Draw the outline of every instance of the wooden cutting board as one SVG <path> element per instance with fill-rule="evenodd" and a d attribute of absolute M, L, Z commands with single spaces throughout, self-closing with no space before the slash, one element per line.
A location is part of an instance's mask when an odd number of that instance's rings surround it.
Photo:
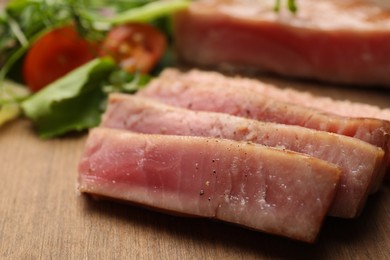
<path fill-rule="evenodd" d="M 0 259 L 248 259 L 271 258 L 330 259 L 390 259 L 390 184 L 385 184 L 377 194 L 371 196 L 361 216 L 353 220 L 330 218 L 326 220 L 318 240 L 314 245 L 310 245 L 240 228 L 228 224 L 206 220 L 177 217 L 154 212 L 137 207 L 108 201 L 98 201 L 77 192 L 77 166 L 86 138 L 86 133 L 44 141 L 37 137 L 30 122 L 21 118 L 0 128 Z M 317 94 L 322 94 L 341 99 L 347 98 L 384 107 L 390 106 L 390 91 L 382 91 L 333 88 L 325 85 L 297 82 L 290 83 L 270 78 L 263 78 L 282 87 L 289 85 L 299 89 L 305 89 Z"/>

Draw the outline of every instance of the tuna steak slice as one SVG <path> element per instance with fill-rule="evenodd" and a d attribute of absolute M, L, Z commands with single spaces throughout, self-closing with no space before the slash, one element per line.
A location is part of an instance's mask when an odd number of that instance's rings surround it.
<path fill-rule="evenodd" d="M 273 147 L 277 147 L 310 155 L 334 164 L 341 169 L 340 183 L 333 203 L 330 210 L 329 215 L 348 218 L 357 216 L 365 204 L 374 176 L 379 173 L 384 154 L 383 150 L 358 139 L 296 126 L 292 126 L 273 123 L 268 123 L 237 117 L 222 113 L 194 111 L 166 105 L 152 100 L 125 94 L 110 94 L 108 106 L 100 126 L 127 130 L 142 133 L 193 136 L 201 136 L 231 139 L 239 141 L 248 141 Z"/>
<path fill-rule="evenodd" d="M 365 85 L 369 86 L 374 85 L 390 86 L 390 45 L 390 9 L 384 6 L 386 1 L 360 0 L 302 0 L 298 1 L 298 11 L 295 15 L 288 12 L 274 13 L 273 8 L 274 1 L 243 0 L 200 0 L 192 3 L 187 10 L 181 12 L 174 17 L 174 34 L 179 57 L 186 62 L 202 66 L 223 68 L 239 70 L 262 70 L 288 76 L 317 79 L 330 82 Z"/>
<path fill-rule="evenodd" d="M 388 153 L 389 148 L 389 125 L 387 121 L 369 118 L 356 118 L 344 117 L 319 111 L 315 109 L 304 107 L 283 102 L 277 100 L 246 89 L 239 89 L 230 85 L 210 84 L 206 85 L 201 82 L 189 81 L 182 77 L 174 78 L 165 78 L 163 73 L 161 77 L 155 79 L 149 83 L 147 87 L 137 93 L 137 95 L 152 98 L 171 105 L 202 111 L 220 112 L 257 120 L 291 125 L 295 125 L 318 130 L 330 132 L 352 137 L 359 139 L 383 149 L 385 153 L 385 158 L 380 175 L 374 181 L 374 191 L 380 188 L 390 157 Z"/>
<path fill-rule="evenodd" d="M 340 175 L 340 171 L 337 167 L 318 159 L 291 152 L 285 152 L 259 145 L 214 138 L 162 135 L 148 135 L 113 129 L 97 128 L 90 131 L 85 150 L 79 165 L 79 191 L 127 201 L 166 211 L 226 221 L 250 228 L 307 242 L 314 242 L 328 209 L 332 202 Z"/>
<path fill-rule="evenodd" d="M 267 84 L 258 80 L 247 78 L 226 76 L 218 72 L 204 71 L 193 69 L 186 73 L 183 73 L 176 69 L 165 69 L 160 78 L 170 79 L 174 78 L 189 82 L 193 81 L 194 82 L 201 83 L 208 86 L 217 84 L 225 86 L 227 85 L 235 87 L 239 89 L 246 89 L 268 97 L 273 98 L 279 101 L 312 108 L 325 112 L 342 116 L 359 118 L 363 117 L 368 118 L 373 118 L 390 121 L 390 108 L 383 109 L 372 105 L 344 100 L 335 100 L 328 97 L 313 95 L 307 92 L 299 91 L 290 88 L 282 89 L 270 84 Z"/>

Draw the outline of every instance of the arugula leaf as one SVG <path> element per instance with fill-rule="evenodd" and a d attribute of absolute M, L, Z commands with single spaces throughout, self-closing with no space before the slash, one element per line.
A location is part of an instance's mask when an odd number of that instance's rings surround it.
<path fill-rule="evenodd" d="M 78 131 L 98 125 L 102 110 L 101 106 L 105 100 L 106 96 L 102 90 L 102 86 L 111 73 L 116 67 L 114 63 L 111 59 L 104 58 L 102 59 L 96 59 L 71 72 L 64 77 L 54 82 L 22 103 L 22 108 L 26 116 L 32 120 L 36 127 L 41 138 L 48 138 L 60 135 L 74 130 Z"/>

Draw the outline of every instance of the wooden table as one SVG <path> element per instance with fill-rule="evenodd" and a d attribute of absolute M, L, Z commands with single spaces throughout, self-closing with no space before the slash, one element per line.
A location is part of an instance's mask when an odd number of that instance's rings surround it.
<path fill-rule="evenodd" d="M 23 118 L 0 127 L 0 259 L 244 259 L 277 258 L 332 259 L 390 259 L 390 185 L 384 185 L 378 193 L 370 197 L 367 205 L 360 217 L 353 220 L 345 220 L 329 218 L 325 222 L 317 243 L 310 245 L 240 228 L 232 225 L 200 219 L 180 218 L 150 211 L 141 208 L 113 202 L 95 200 L 87 196 L 78 194 L 76 186 L 77 180 L 77 166 L 86 138 L 86 134 L 74 135 L 46 141 L 40 140 L 34 132 L 31 123 Z M 334 88 L 296 82 L 292 86 L 301 89 L 307 89 L 318 94 L 324 94 L 343 99 L 348 98 L 385 107 L 390 105 L 390 91 L 368 91 Z M 282 87 L 290 83 L 270 78 L 264 78 Z"/>

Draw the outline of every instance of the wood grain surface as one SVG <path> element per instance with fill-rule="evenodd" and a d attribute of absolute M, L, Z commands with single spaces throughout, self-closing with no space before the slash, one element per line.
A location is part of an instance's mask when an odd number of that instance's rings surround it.
<path fill-rule="evenodd" d="M 42 140 L 37 137 L 30 122 L 25 119 L 19 119 L 0 128 L 0 259 L 265 259 L 390 259 L 390 186 L 386 183 L 377 194 L 371 196 L 361 216 L 353 220 L 345 220 L 333 218 L 326 219 L 321 233 L 316 244 L 310 245 L 209 220 L 175 217 L 120 203 L 107 201 L 98 201 L 77 192 L 77 166 L 86 138 L 86 133 L 49 140 Z M 390 106 L 390 92 L 332 88 L 325 85 L 320 86 L 298 82 L 288 84 L 300 89 L 306 89 L 318 94 L 323 94 L 342 99 L 346 98 L 378 105 L 382 107 Z M 270 78 L 265 78 L 266 81 L 273 82 L 283 87 L 288 83 Z"/>

